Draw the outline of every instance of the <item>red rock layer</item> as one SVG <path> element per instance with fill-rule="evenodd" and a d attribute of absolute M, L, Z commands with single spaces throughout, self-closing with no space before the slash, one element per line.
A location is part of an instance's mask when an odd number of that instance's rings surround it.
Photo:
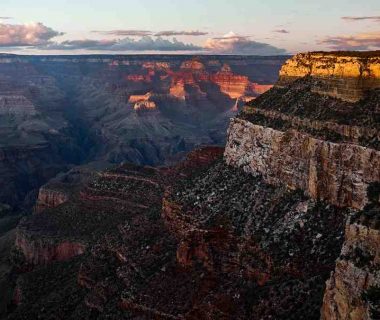
<path fill-rule="evenodd" d="M 42 187 L 40 189 L 35 210 L 37 213 L 41 212 L 46 209 L 56 207 L 68 201 L 69 200 L 69 196 L 65 192 L 58 190 L 54 190 L 47 188 Z"/>
<path fill-rule="evenodd" d="M 75 256 L 83 254 L 86 248 L 84 244 L 65 240 L 55 243 L 54 240 L 45 240 L 41 238 L 32 239 L 23 232 L 18 230 L 15 244 L 18 250 L 20 250 L 25 258 L 25 262 L 29 264 L 34 266 L 39 265 L 43 265 L 48 264 L 54 261 L 63 261 L 71 259 Z"/>

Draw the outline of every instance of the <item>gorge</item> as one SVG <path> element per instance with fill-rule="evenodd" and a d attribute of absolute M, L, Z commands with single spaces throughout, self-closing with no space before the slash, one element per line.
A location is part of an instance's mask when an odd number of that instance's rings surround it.
<path fill-rule="evenodd" d="M 185 153 L 200 145 L 224 145 L 228 121 L 245 102 L 254 98 L 271 87 L 275 81 L 279 68 L 287 57 L 199 56 L 132 55 L 126 56 L 105 55 L 71 56 L 32 56 L 0 55 L 0 202 L 9 205 L 16 210 L 29 209 L 35 201 L 39 187 L 57 174 L 66 172 L 74 166 L 93 162 L 114 163 L 129 162 L 145 165 L 160 165 L 177 161 Z"/>
<path fill-rule="evenodd" d="M 32 152 L 36 154 L 48 146 L 53 149 L 39 158 L 53 174 L 60 163 L 55 157 L 67 153 L 75 157 L 65 172 L 56 176 L 40 188 L 33 214 L 23 218 L 15 229 L 1 239 L 2 262 L 2 312 L 6 319 L 284 319 L 362 320 L 379 319 L 380 309 L 380 52 L 314 52 L 295 56 L 284 62 L 277 81 L 265 74 L 285 58 L 263 58 L 255 68 L 255 57 L 248 68 L 243 58 L 177 59 L 175 68 L 163 57 L 159 62 L 148 59 L 142 64 L 116 59 L 107 62 L 107 70 L 100 68 L 101 79 L 86 76 L 91 72 L 87 64 L 65 63 L 65 70 L 74 78 L 60 79 L 61 70 L 54 69 L 55 81 L 65 81 L 73 97 L 69 105 L 82 104 L 73 111 L 85 114 L 79 121 L 94 121 L 86 141 L 74 142 L 61 133 L 73 130 L 80 138 L 79 126 L 67 127 L 56 99 L 68 99 L 47 79 L 41 80 L 53 93 L 46 108 L 57 116 L 53 118 L 34 117 L 33 98 L 2 98 L 4 110 L 18 110 L 17 105 L 24 104 L 21 120 L 15 115 L 19 128 L 30 128 L 30 121 L 38 122 L 44 134 L 32 134 L 33 130 L 21 130 L 17 141 L 35 141 Z M 132 93 L 119 83 L 109 84 L 115 71 L 120 79 L 124 65 L 137 70 L 145 68 L 145 73 L 135 71 L 124 76 Z M 68 148 L 55 153 L 54 144 L 46 144 L 54 137 Z M 19 150 L 3 155 L 16 155 L 26 163 L 32 160 Z M 212 144 L 196 148 L 179 161 L 179 152 L 185 152 L 200 144 Z M 55 57 L 46 59 L 58 66 L 64 58 Z M 192 129 L 177 125 L 188 119 Z M 127 108 L 116 107 L 115 98 L 124 103 Z M 225 145 L 221 132 L 225 126 L 227 134 Z M 82 76 L 73 84 L 79 68 Z M 92 148 L 99 135 L 102 142 Z M 228 126 L 221 120 L 232 117 Z M 7 57 L 2 61 L 14 61 L 15 57 Z M 108 162 L 124 162 L 110 167 Z M 106 108 L 98 103 L 107 101 Z M 84 165 L 82 159 L 91 159 Z"/>

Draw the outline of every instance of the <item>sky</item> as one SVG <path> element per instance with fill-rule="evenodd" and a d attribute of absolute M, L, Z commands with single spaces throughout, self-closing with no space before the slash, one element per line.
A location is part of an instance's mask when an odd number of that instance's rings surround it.
<path fill-rule="evenodd" d="M 292 54 L 305 51 L 326 50 L 373 50 L 380 49 L 380 0 L 263 0 L 86 0 L 0 0 L 0 52 L 23 54 L 57 54 L 110 53 L 120 54 L 137 53 L 165 53 L 271 55 Z"/>

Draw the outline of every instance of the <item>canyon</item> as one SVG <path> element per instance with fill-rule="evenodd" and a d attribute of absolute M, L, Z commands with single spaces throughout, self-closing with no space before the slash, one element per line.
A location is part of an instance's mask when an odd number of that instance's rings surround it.
<path fill-rule="evenodd" d="M 96 161 L 107 163 L 121 163 L 125 161 L 143 165 L 159 165 L 176 162 L 182 155 L 200 145 L 223 145 L 229 118 L 235 114 L 245 101 L 253 99 L 274 85 L 279 68 L 287 57 L 191 56 L 140 55 L 116 56 L 98 55 L 78 56 L 20 56 L 2 54 L 0 61 L 0 202 L 9 205 L 17 211 L 28 211 L 34 204 L 40 187 L 57 174 L 66 172 L 76 166 Z"/>
<path fill-rule="evenodd" d="M 110 139 L 96 151 L 105 156 L 69 168 L 39 188 L 33 214 L 22 218 L 15 230 L 0 238 L 0 248 L 4 253 L 2 278 L 3 318 L 8 319 L 292 319 L 355 320 L 378 319 L 380 314 L 380 76 L 380 52 L 316 52 L 296 55 L 285 62 L 273 87 L 267 83 L 258 96 L 261 80 L 252 79 L 243 60 L 229 57 L 230 61 L 177 58 L 177 69 L 164 57 L 159 61 L 144 60 L 142 66 L 148 70 L 144 75 L 134 72 L 126 76 L 132 85 L 138 87 L 153 80 L 158 73 L 161 81 L 167 81 L 166 93 L 142 90 L 127 94 L 121 86 L 106 87 L 112 94 L 125 102 L 133 116 L 127 126 L 117 127 L 115 118 L 121 118 L 122 110 L 110 116 L 112 121 L 99 120 L 101 131 L 115 134 L 115 139 L 126 137 L 123 133 L 134 123 L 153 123 L 168 111 L 162 107 L 162 99 L 175 99 L 177 109 L 186 106 L 184 115 L 191 121 L 210 121 L 221 130 L 223 126 L 217 118 L 207 116 L 211 109 L 195 115 L 192 110 L 202 101 L 215 101 L 215 108 L 221 100 L 215 96 L 215 87 L 231 104 L 217 115 L 231 116 L 224 147 L 208 134 L 205 143 L 214 145 L 197 147 L 183 157 L 181 152 L 163 161 L 142 161 L 130 148 L 121 165 L 106 161 L 116 146 L 110 135 L 101 135 Z M 80 109 L 89 117 L 95 115 L 98 94 L 104 101 L 103 85 L 92 78 L 92 84 L 82 79 L 83 92 L 74 98 L 88 103 Z M 110 59 L 110 67 L 135 66 L 133 61 Z M 171 141 L 161 139 L 160 147 L 170 151 Z M 62 57 L 45 57 L 46 61 L 62 62 Z M 77 57 L 96 63 L 100 57 Z M 159 139 L 161 130 L 147 125 Z"/>

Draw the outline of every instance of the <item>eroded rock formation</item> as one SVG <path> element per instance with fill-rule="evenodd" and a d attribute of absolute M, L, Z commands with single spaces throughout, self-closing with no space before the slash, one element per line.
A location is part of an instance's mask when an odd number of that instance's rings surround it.
<path fill-rule="evenodd" d="M 380 75 L 379 56 L 378 52 L 360 53 L 328 53 L 318 52 L 316 53 L 302 53 L 295 56 L 291 59 L 287 61 L 280 71 L 280 79 L 278 85 L 282 86 L 290 83 L 296 79 L 309 76 L 318 80 L 313 87 L 313 91 L 351 102 L 355 102 L 361 99 L 367 90 L 380 87 Z"/>

